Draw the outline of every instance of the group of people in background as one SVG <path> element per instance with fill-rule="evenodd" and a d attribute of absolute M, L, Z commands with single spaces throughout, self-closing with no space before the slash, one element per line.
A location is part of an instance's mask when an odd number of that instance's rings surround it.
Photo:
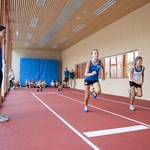
<path fill-rule="evenodd" d="M 52 80 L 51 83 L 51 87 L 56 87 L 58 92 L 62 92 L 63 90 L 61 89 L 66 88 L 67 88 L 66 83 L 63 79 L 62 83 L 61 83 L 58 81 L 54 82 L 54 80 Z"/>
<path fill-rule="evenodd" d="M 46 88 L 47 84 L 46 80 L 41 81 L 41 80 L 36 81 L 34 80 L 31 81 L 27 79 L 25 81 L 25 87 L 30 88 Z"/>
<path fill-rule="evenodd" d="M 75 73 L 73 69 L 70 72 L 66 66 L 65 71 L 64 71 L 64 81 L 66 82 L 66 86 L 71 88 L 75 88 L 76 85 Z M 69 82 L 70 81 L 70 83 Z M 69 85 L 70 84 L 70 85 Z"/>
<path fill-rule="evenodd" d="M 61 89 L 66 88 L 75 88 L 76 84 L 75 75 L 75 73 L 73 69 L 72 68 L 70 72 L 66 66 L 64 73 L 64 79 L 61 84 L 59 81 L 56 81 L 52 80 L 50 85 L 51 87 L 55 87 L 59 89 L 57 89 L 58 92 L 62 92 L 63 90 Z"/>

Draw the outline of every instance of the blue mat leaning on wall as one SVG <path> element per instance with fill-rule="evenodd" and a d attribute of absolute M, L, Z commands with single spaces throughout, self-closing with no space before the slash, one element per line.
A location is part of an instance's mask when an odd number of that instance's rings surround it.
<path fill-rule="evenodd" d="M 57 81 L 58 79 L 58 69 L 59 65 L 58 64 L 58 60 L 48 60 L 42 59 L 26 58 L 20 58 L 20 80 L 21 86 L 25 86 L 25 80 L 27 79 L 31 81 L 34 80 L 36 81 L 41 80 L 46 80 L 47 84 L 47 86 L 50 86 L 50 83 L 52 80 Z"/>

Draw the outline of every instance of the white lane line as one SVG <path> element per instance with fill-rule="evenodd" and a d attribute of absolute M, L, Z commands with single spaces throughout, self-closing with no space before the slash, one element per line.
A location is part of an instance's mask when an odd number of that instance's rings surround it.
<path fill-rule="evenodd" d="M 54 92 L 30 92 L 35 94 L 38 95 L 36 94 L 40 95 L 43 94 L 41 95 L 48 94 L 54 94 Z"/>
<path fill-rule="evenodd" d="M 67 126 L 73 131 L 82 139 L 95 150 L 100 150 L 100 148 L 99 148 L 90 141 L 85 137 L 78 131 L 72 126 L 67 122 L 60 116 L 47 105 L 39 98 L 33 93 L 31 92 L 32 95 L 40 102 L 49 110 L 57 117 Z"/>
<path fill-rule="evenodd" d="M 146 126 L 150 128 L 150 125 L 148 124 L 146 124 L 142 122 L 129 118 L 118 114 L 104 109 L 94 106 L 89 104 L 88 106 L 89 106 L 102 111 L 108 113 L 119 117 L 133 122 Z M 84 102 L 82 102 L 73 98 L 71 98 L 67 96 L 62 95 L 54 92 L 55 94 L 66 98 L 79 103 L 84 104 Z"/>
<path fill-rule="evenodd" d="M 117 100 L 110 99 L 99 97 L 96 98 L 106 100 L 108 101 L 121 104 L 128 105 L 130 105 L 128 103 L 116 101 Z M 136 105 L 135 106 L 137 107 L 150 110 L 150 108 L 142 106 Z M 84 95 L 84 94 L 78 92 L 72 91 L 72 92 L 77 94 Z M 92 96 L 91 95 L 91 97 L 92 97 Z"/>
<path fill-rule="evenodd" d="M 150 128 L 142 125 L 138 125 L 136 126 L 124 127 L 120 128 L 116 128 L 103 130 L 94 131 L 88 132 L 84 132 L 84 134 L 88 137 L 92 137 L 101 136 L 115 134 L 129 132 L 138 131 L 139 130 L 150 129 Z"/>

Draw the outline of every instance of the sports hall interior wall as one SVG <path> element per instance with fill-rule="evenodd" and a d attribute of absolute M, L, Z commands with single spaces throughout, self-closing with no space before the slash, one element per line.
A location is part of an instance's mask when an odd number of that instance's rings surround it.
<path fill-rule="evenodd" d="M 146 69 L 145 72 L 145 81 L 143 87 L 143 92 L 144 94 L 142 98 L 148 100 L 150 100 L 149 89 L 150 78 L 149 77 L 150 71 L 149 67 L 150 43 L 150 3 L 149 3 L 144 6 L 131 13 L 110 25 L 106 27 L 87 38 L 81 41 L 75 45 L 66 50 L 62 52 L 62 60 L 63 64 L 62 69 L 63 71 L 67 65 L 68 69 L 75 68 L 75 64 L 77 64 L 85 62 L 89 60 L 90 58 L 90 54 L 91 50 L 95 48 L 99 49 L 100 54 L 100 58 L 108 57 L 122 53 L 125 53 L 133 50 L 137 50 L 137 48 L 139 53 L 143 58 L 143 67 L 144 65 Z M 128 79 L 124 79 L 107 79 L 104 81 L 100 81 L 103 93 L 106 93 L 114 95 L 118 95 L 127 97 L 128 95 L 128 91 L 129 87 L 128 83 Z M 79 89 L 84 89 L 83 80 L 84 79 L 77 79 L 76 82 L 76 88 Z M 63 73 L 62 76 L 63 78 Z"/>

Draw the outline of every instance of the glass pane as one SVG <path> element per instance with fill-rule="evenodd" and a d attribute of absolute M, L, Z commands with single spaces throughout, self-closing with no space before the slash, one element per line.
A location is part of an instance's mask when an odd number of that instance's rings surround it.
<path fill-rule="evenodd" d="M 116 66 L 111 66 L 111 78 L 116 78 L 117 77 L 116 72 Z"/>
<path fill-rule="evenodd" d="M 135 53 L 135 59 L 138 55 L 138 51 L 135 51 L 134 55 Z"/>
<path fill-rule="evenodd" d="M 122 78 L 123 68 L 123 64 L 122 66 L 123 62 L 122 56 L 117 56 L 117 78 Z"/>
<path fill-rule="evenodd" d="M 110 66 L 110 58 L 106 58 L 105 61 L 105 78 L 109 78 L 109 74 Z"/>
<path fill-rule="evenodd" d="M 111 65 L 116 64 L 116 57 L 112 57 L 111 60 Z"/>
<path fill-rule="evenodd" d="M 128 53 L 127 56 L 127 76 L 128 76 L 130 69 L 133 67 L 134 63 L 134 53 L 132 52 L 130 53 Z"/>

